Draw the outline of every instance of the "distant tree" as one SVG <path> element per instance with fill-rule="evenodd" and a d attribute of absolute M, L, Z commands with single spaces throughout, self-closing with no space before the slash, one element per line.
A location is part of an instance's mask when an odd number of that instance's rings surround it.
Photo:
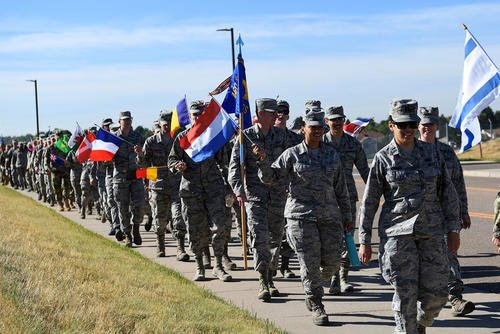
<path fill-rule="evenodd" d="M 491 120 L 493 123 L 495 120 L 495 115 L 493 111 L 490 107 L 488 107 L 482 111 L 478 116 L 481 127 L 481 129 L 488 129 L 490 128 L 490 124 L 489 120 Z"/>
<path fill-rule="evenodd" d="M 140 125 L 136 127 L 135 126 L 135 131 L 137 131 L 142 136 L 144 140 L 152 135 L 152 131 L 149 129 Z"/>

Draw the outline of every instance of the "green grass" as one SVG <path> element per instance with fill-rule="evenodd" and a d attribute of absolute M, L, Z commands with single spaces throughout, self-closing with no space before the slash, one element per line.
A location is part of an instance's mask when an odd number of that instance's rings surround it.
<path fill-rule="evenodd" d="M 43 333 L 66 332 L 125 333 L 282 333 L 271 324 L 257 319 L 246 311 L 239 309 L 215 296 L 206 290 L 199 288 L 176 272 L 149 260 L 135 252 L 91 232 L 32 200 L 8 188 L 0 187 L 0 309 L 2 313 L 0 320 L 0 333 Z"/>
<path fill-rule="evenodd" d="M 488 141 L 481 144 L 483 157 L 481 158 L 479 144 L 461 154 L 458 155 L 459 160 L 464 161 L 485 160 L 489 160 L 493 161 L 500 162 L 500 138 Z"/>

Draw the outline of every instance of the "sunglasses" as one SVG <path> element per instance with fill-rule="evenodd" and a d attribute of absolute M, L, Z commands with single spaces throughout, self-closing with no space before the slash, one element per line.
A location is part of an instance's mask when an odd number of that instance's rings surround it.
<path fill-rule="evenodd" d="M 417 129 L 418 125 L 418 123 L 416 122 L 394 122 L 394 123 L 398 129 L 402 130 L 410 128 L 411 129 Z"/>

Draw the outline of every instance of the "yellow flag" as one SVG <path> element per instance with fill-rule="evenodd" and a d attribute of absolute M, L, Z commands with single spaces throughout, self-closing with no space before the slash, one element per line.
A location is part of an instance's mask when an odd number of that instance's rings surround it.
<path fill-rule="evenodd" d="M 157 180 L 157 174 L 158 168 L 156 167 L 148 167 L 146 171 L 146 177 L 148 180 L 155 181 Z"/>

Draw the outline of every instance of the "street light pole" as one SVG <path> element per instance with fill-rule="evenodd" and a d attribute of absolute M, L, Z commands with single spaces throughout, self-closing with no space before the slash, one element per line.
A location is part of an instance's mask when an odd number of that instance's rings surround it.
<path fill-rule="evenodd" d="M 234 37 L 234 29 L 232 28 L 220 28 L 222 29 L 217 29 L 217 31 L 229 31 L 231 34 L 231 41 L 232 59 L 232 66 L 234 72 L 234 70 L 236 65 L 235 54 Z"/>
<path fill-rule="evenodd" d="M 39 130 L 39 115 L 38 102 L 37 85 L 37 80 L 26 80 L 34 83 L 35 91 L 35 95 L 36 113 L 36 118 L 37 134 L 37 138 L 39 138 L 40 131 Z"/>

